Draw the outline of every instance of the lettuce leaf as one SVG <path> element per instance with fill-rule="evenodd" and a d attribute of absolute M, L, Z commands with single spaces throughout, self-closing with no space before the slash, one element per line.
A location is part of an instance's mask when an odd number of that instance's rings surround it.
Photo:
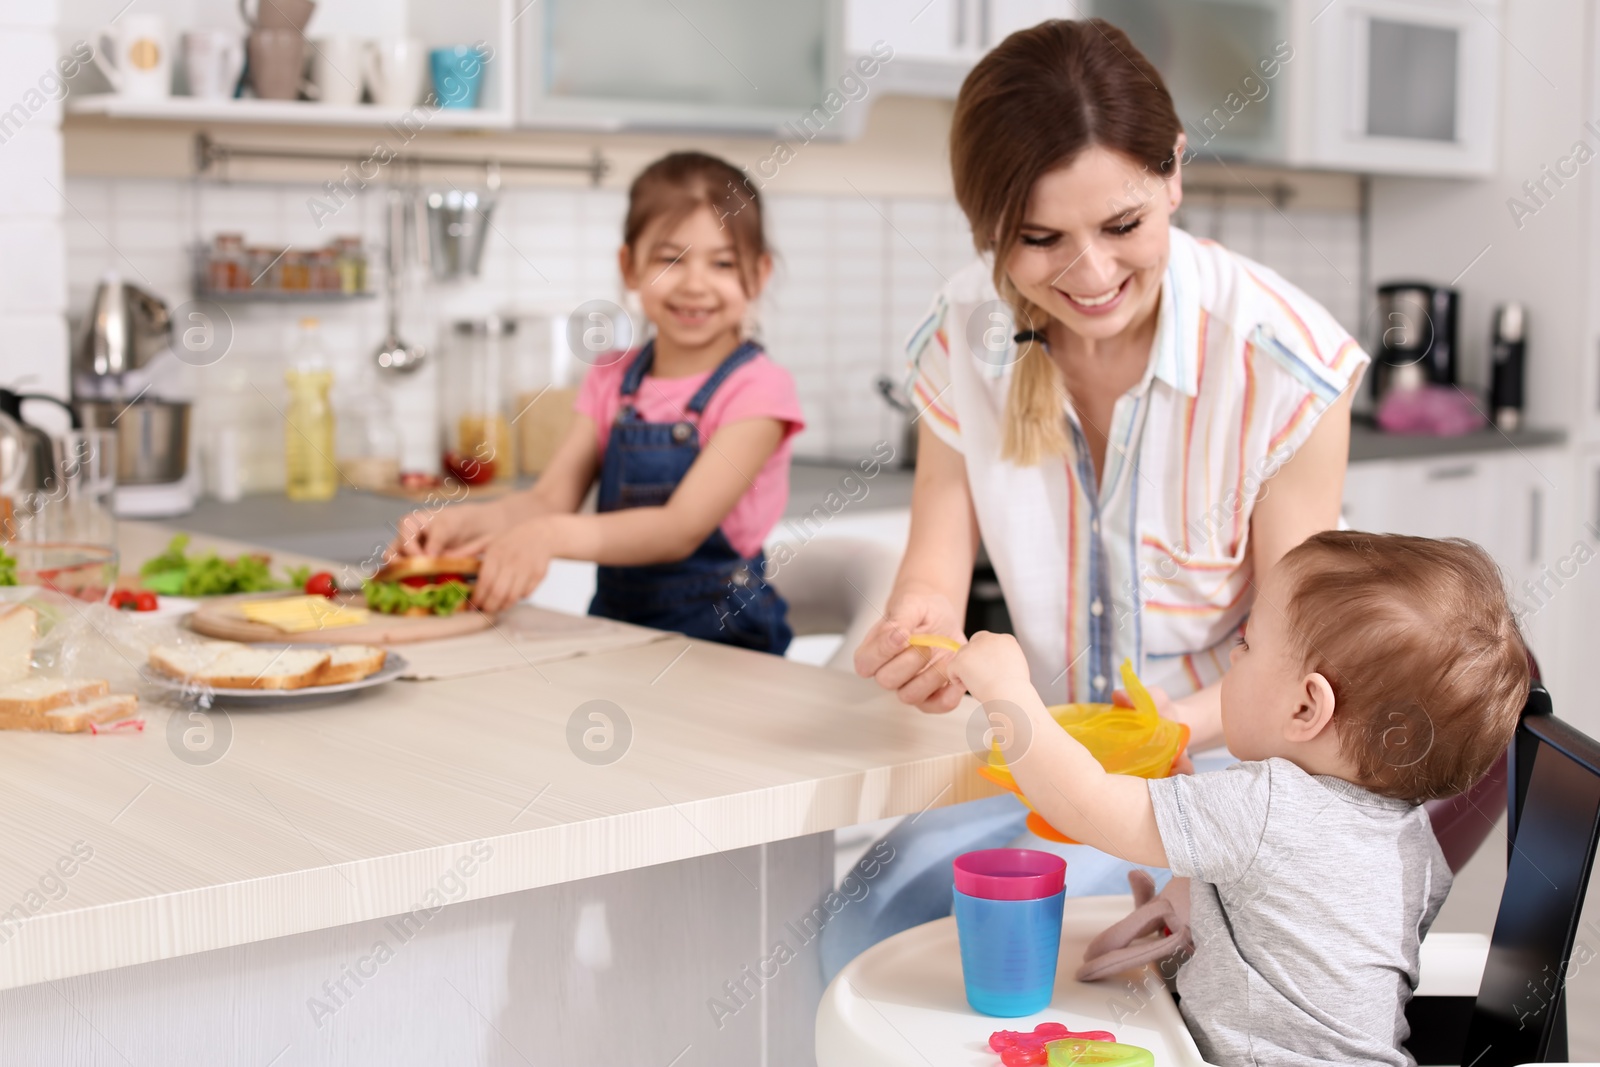
<path fill-rule="evenodd" d="M 456 580 L 416 587 L 405 585 L 396 581 L 367 580 L 363 587 L 366 603 L 371 610 L 386 614 L 402 614 L 413 608 L 424 608 L 436 615 L 447 616 L 455 614 L 471 597 L 471 588 L 466 584 Z"/>

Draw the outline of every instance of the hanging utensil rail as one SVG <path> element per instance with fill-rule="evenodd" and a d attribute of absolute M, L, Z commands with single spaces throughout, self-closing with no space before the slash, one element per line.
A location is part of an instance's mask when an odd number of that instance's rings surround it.
<path fill-rule="evenodd" d="M 407 168 L 424 166 L 576 173 L 587 175 L 591 186 L 598 186 L 609 169 L 609 165 L 599 151 L 595 150 L 588 161 L 530 160 L 395 153 L 383 165 L 397 164 Z M 215 167 L 236 159 L 330 162 L 361 165 L 372 160 L 372 154 L 262 147 L 250 147 L 220 144 L 205 133 L 198 133 L 195 142 L 195 156 L 198 174 L 205 175 Z"/>

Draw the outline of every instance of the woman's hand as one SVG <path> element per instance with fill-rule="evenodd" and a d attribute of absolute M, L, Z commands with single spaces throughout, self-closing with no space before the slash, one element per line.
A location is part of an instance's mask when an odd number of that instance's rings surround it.
<path fill-rule="evenodd" d="M 962 621 L 949 599 L 941 594 L 908 590 L 892 601 L 886 616 L 868 632 L 855 652 L 855 669 L 860 676 L 874 678 L 880 686 L 895 691 L 900 700 L 930 713 L 945 713 L 957 707 L 965 689 L 950 677 L 947 665 L 954 654 L 944 649 L 908 645 L 909 636 L 918 633 L 934 633 L 963 642 Z"/>
<path fill-rule="evenodd" d="M 483 561 L 472 597 L 473 604 L 481 611 L 491 614 L 504 610 L 534 592 L 547 573 L 553 554 L 547 519 L 542 516 L 520 523 L 491 540 L 483 553 Z"/>
<path fill-rule="evenodd" d="M 386 555 L 387 559 L 409 556 L 439 556 L 443 555 L 474 556 L 480 554 L 496 536 L 506 531 L 507 522 L 500 508 L 493 502 L 477 504 L 458 504 L 442 508 L 415 511 L 402 518 Z"/>

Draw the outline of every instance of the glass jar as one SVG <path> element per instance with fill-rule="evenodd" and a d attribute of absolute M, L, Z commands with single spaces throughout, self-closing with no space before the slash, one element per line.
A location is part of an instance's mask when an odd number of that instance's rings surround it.
<path fill-rule="evenodd" d="M 215 236 L 213 246 L 207 262 L 207 288 L 215 292 L 231 292 L 249 287 L 248 265 L 242 235 L 235 233 L 220 233 Z"/>
<path fill-rule="evenodd" d="M 360 236 L 340 236 L 333 242 L 339 279 L 338 290 L 347 295 L 359 294 L 366 291 L 366 257 Z"/>
<path fill-rule="evenodd" d="M 275 291 L 281 289 L 281 250 L 261 247 L 253 247 L 248 250 L 247 259 L 248 276 L 245 287 L 260 291 Z"/>
<path fill-rule="evenodd" d="M 452 340 L 442 376 L 445 384 L 444 421 L 444 470 L 467 485 L 509 481 L 515 478 L 516 467 L 511 435 L 511 421 L 506 412 L 504 383 L 510 344 L 518 325 L 513 321 L 492 316 L 455 322 L 452 329 Z"/>
<path fill-rule="evenodd" d="M 311 289 L 311 273 L 310 258 L 306 252 L 291 249 L 283 253 L 279 266 L 280 271 L 279 286 L 283 291 L 303 292 Z"/>
<path fill-rule="evenodd" d="M 336 251 L 332 246 L 315 250 L 308 254 L 311 265 L 310 289 L 322 293 L 338 293 L 341 289 L 341 280 Z"/>

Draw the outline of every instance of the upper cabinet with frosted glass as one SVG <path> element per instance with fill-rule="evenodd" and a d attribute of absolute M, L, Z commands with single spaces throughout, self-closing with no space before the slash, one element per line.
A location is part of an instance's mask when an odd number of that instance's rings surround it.
<path fill-rule="evenodd" d="M 841 65 L 839 0 L 537 0 L 517 18 L 520 49 L 519 124 L 546 128 L 699 130 L 770 133 L 808 117 L 826 136 L 841 136 L 864 118 L 865 107 L 851 107 L 861 96 Z"/>
<path fill-rule="evenodd" d="M 1045 19 L 1092 15 L 1121 27 L 1160 71 L 1174 99 L 1191 148 L 1199 157 L 1368 173 L 1479 175 L 1493 171 L 1498 117 L 1501 8 L 1496 0 L 1084 0 L 845 0 L 845 57 L 863 52 L 874 40 L 887 40 L 896 53 L 885 69 L 884 84 L 897 91 L 953 97 L 973 63 L 1008 33 Z"/>

